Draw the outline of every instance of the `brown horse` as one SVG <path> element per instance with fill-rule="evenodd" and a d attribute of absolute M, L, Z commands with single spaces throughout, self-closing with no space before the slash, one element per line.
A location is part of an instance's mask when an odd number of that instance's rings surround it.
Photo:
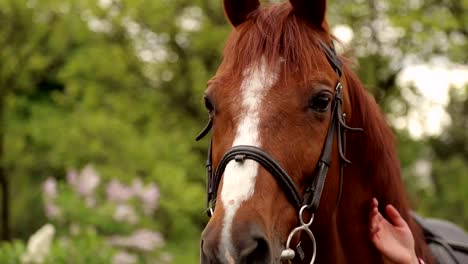
<path fill-rule="evenodd" d="M 377 105 L 347 65 L 348 61 L 334 53 L 331 35 L 325 18 L 326 0 L 292 0 L 288 2 L 260 6 L 259 0 L 224 0 L 225 14 L 234 27 L 225 47 L 224 58 L 215 76 L 209 81 L 205 96 L 205 103 L 210 115 L 210 123 L 201 136 L 213 129 L 208 161 L 208 196 L 211 218 L 202 235 L 201 263 L 278 263 L 284 261 L 310 263 L 315 256 L 318 263 L 382 263 L 382 257 L 369 240 L 369 214 L 372 197 L 376 197 L 383 206 L 389 203 L 395 206 L 410 225 L 416 241 L 416 254 L 427 262 L 431 262 L 421 231 L 408 214 L 409 207 L 403 185 L 393 135 Z M 299 225 L 301 229 L 295 235 L 290 232 Z M 291 233 L 291 240 L 287 251 L 286 244 Z M 346 147 L 344 130 L 348 130 Z M 352 163 L 345 167 L 347 157 Z M 362 128 L 362 132 L 349 127 Z M 307 221 L 313 221 L 309 228 Z"/>

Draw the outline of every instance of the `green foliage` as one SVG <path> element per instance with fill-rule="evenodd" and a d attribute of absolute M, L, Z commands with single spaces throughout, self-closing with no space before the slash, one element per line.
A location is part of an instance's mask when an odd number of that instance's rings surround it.
<path fill-rule="evenodd" d="M 116 253 L 116 249 L 112 248 L 102 236 L 92 231 L 88 231 L 81 235 L 68 238 L 63 238 L 58 240 L 53 243 L 49 257 L 46 259 L 45 263 L 49 264 L 58 263 L 71 263 L 75 264 L 96 263 L 111 263 L 112 258 Z"/>
<path fill-rule="evenodd" d="M 166 263 L 172 256 L 164 251 L 164 238 L 158 231 L 158 222 L 150 217 L 156 215 L 159 202 L 159 190 L 155 184 L 145 184 L 137 177 L 130 186 L 115 179 L 103 182 L 99 175 L 91 166 L 87 166 L 79 173 L 71 170 L 67 176 L 67 182 L 58 182 L 53 178 L 49 178 L 42 184 L 44 205 L 46 214 L 53 225 L 47 224 L 31 236 L 28 240 L 27 247 L 20 240 L 10 244 L 6 243 L 0 249 L 0 263 L 8 263 L 42 263 L 41 259 L 47 263 L 120 263 L 119 256 L 123 254 L 130 258 L 134 259 L 134 263 Z"/>
<path fill-rule="evenodd" d="M 103 238 L 92 232 L 89 232 L 78 237 L 73 237 L 73 239 L 61 239 L 54 242 L 51 247 L 49 256 L 43 262 L 47 264 L 64 263 L 82 264 L 87 263 L 111 263 L 112 256 L 116 254 L 116 250 L 109 245 Z M 8 243 L 2 243 L 0 246 L 0 262 L 7 264 L 18 264 L 22 263 L 22 256 L 26 251 L 26 246 L 24 242 L 19 240 Z"/>
<path fill-rule="evenodd" d="M 193 138 L 204 121 L 200 100 L 205 81 L 218 62 L 211 62 L 211 69 L 206 71 L 202 55 L 207 53 L 210 60 L 217 59 L 224 35 L 207 32 L 210 36 L 209 40 L 189 31 L 186 37 L 200 44 L 191 46 L 199 50 L 183 49 L 175 40 L 179 34 L 184 34 L 172 19 L 180 15 L 183 9 L 169 8 L 165 2 L 127 1 L 122 6 L 100 7 L 93 2 L 71 1 L 60 3 L 53 1 L 31 2 L 29 8 L 25 1 L 1 1 L 8 8 L 2 9 L 2 18 L 12 23 L 26 24 L 18 28 L 18 35 L 8 33 L 9 28 L 1 32 L 7 52 L 2 52 L 8 65 L 22 65 L 13 69 L 2 67 L 5 72 L 0 82 L 2 91 L 9 91 L 5 100 L 5 155 L 3 159 L 7 173 L 12 182 L 12 193 L 23 193 L 12 201 L 12 219 L 14 235 L 25 238 L 45 222 L 43 211 L 36 203 L 41 197 L 37 187 L 47 177 L 52 175 L 61 178 L 69 168 L 79 168 L 90 162 L 94 163 L 106 180 L 115 177 L 129 183 L 135 175 L 158 184 L 163 196 L 157 218 L 147 218 L 161 227 L 170 247 L 180 251 L 179 245 L 189 244 L 181 255 L 196 259 L 198 248 L 191 245 L 198 239 L 204 216 L 204 194 L 201 150 L 194 151 Z M 177 60 L 170 62 L 145 61 L 140 58 L 140 43 L 152 32 L 162 35 L 169 34 L 169 53 Z M 90 29 L 92 17 L 103 23 L 110 23 L 112 30 L 103 32 Z M 132 33 L 124 23 L 139 23 L 139 32 Z M 83 211 L 74 216 L 83 218 L 93 216 L 92 212 Z M 173 77 L 165 81 L 160 76 L 163 68 Z M 20 62 L 17 50 L 24 49 L 29 51 Z M 205 17 L 203 21 L 212 30 L 218 27 Z M 210 51 L 200 52 L 208 42 L 214 48 Z M 119 8 L 118 16 L 112 16 L 109 8 Z M 76 204 L 77 200 L 70 197 L 65 203 Z M 24 213 L 24 208 L 33 208 L 30 212 L 34 217 Z M 6 83 L 13 79 L 11 87 Z M 152 10 L 160 15 L 154 17 Z M 17 12 L 25 12 L 21 17 Z"/>
<path fill-rule="evenodd" d="M 432 172 L 431 177 L 433 184 L 432 188 L 426 191 L 422 197 L 421 206 L 426 214 L 438 217 L 452 220 L 468 229 L 468 214 L 466 196 L 468 185 L 468 152 L 468 135 L 466 132 L 468 129 L 468 85 L 463 89 L 458 90 L 452 89 L 450 95 L 450 102 L 447 109 L 451 119 L 451 123 L 439 137 L 431 138 L 430 142 L 432 149 Z"/>
<path fill-rule="evenodd" d="M 21 256 L 25 251 L 25 245 L 23 241 L 19 240 L 15 240 L 11 242 L 2 242 L 0 245 L 0 259 L 1 263 L 10 264 L 17 264 L 21 263 L 20 260 Z"/>
<path fill-rule="evenodd" d="M 429 216 L 445 219 L 449 219 L 461 225 L 466 229 L 468 228 L 468 206 L 465 199 L 466 193 L 466 186 L 468 186 L 468 180 L 466 176 L 468 173 L 468 167 L 465 159 L 454 154 L 452 157 L 446 160 L 435 160 L 433 163 L 433 167 L 432 176 L 435 184 L 429 189 L 422 193 L 423 195 L 420 202 L 420 210 L 424 213 Z"/>
<path fill-rule="evenodd" d="M 431 59 L 443 57 L 456 63 L 467 64 L 468 18 L 465 14 L 468 7 L 468 1 L 449 0 L 445 1 L 402 1 L 398 0 L 386 1 L 348 1 L 336 0 L 331 3 L 328 14 L 333 24 L 346 24 L 352 27 L 354 35 L 351 45 L 352 51 L 357 58 L 357 71 L 364 84 L 375 97 L 386 114 L 392 117 L 404 117 L 410 105 L 406 98 L 405 91 L 397 82 L 398 73 L 409 63 L 422 63 Z M 405 131 L 396 131 L 399 147 L 399 153 L 404 177 L 409 197 L 415 208 L 425 215 L 439 217 L 451 220 L 468 229 L 466 210 L 462 205 L 467 203 L 466 196 L 468 185 L 464 179 L 467 174 L 468 154 L 467 122 L 468 118 L 466 89 L 453 89 L 451 99 L 447 109 L 451 122 L 439 137 L 414 139 Z M 413 97 L 420 96 L 413 88 L 409 87 Z"/>

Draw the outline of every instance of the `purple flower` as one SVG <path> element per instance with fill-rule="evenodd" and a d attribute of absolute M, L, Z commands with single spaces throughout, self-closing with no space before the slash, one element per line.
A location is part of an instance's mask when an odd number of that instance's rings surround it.
<path fill-rule="evenodd" d="M 66 175 L 67 182 L 70 186 L 75 187 L 77 185 L 78 179 L 78 172 L 76 170 L 72 169 L 67 172 L 67 177 Z"/>
<path fill-rule="evenodd" d="M 133 207 L 130 206 L 125 204 L 119 204 L 117 206 L 113 216 L 115 220 L 128 223 L 133 224 L 137 223 L 139 219 L 133 208 Z"/>
<path fill-rule="evenodd" d="M 57 183 L 55 178 L 51 177 L 49 177 L 43 182 L 42 186 L 42 190 L 44 194 L 47 199 L 54 199 L 57 195 Z"/>
<path fill-rule="evenodd" d="M 111 245 L 124 247 L 136 249 L 143 251 L 151 251 L 164 245 L 164 240 L 162 236 L 159 232 L 157 232 L 148 229 L 141 229 L 136 231 L 131 235 L 126 237 L 122 236 L 113 236 L 109 238 L 109 242 Z"/>
<path fill-rule="evenodd" d="M 151 183 L 145 187 L 140 179 L 137 179 L 133 181 L 132 188 L 134 192 L 137 196 L 142 201 L 143 205 L 143 209 L 145 214 L 148 215 L 152 214 L 157 207 L 159 202 L 160 192 L 159 188 L 153 183 Z"/>
<path fill-rule="evenodd" d="M 59 217 L 61 213 L 61 209 L 54 203 L 54 199 L 56 198 L 58 194 L 57 187 L 57 182 L 55 178 L 51 177 L 49 177 L 43 182 L 42 186 L 42 190 L 44 194 L 44 208 L 46 217 L 50 219 L 58 218 Z"/>
<path fill-rule="evenodd" d="M 146 215 L 152 214 L 157 207 L 159 202 L 160 192 L 158 187 L 153 183 L 151 183 L 151 184 L 144 188 L 142 192 L 139 195 L 143 203 L 143 208 Z"/>
<path fill-rule="evenodd" d="M 59 217 L 61 213 L 61 209 L 56 205 L 52 202 L 51 201 L 47 201 L 44 206 L 45 206 L 45 213 L 47 218 L 51 219 L 55 219 Z"/>
<path fill-rule="evenodd" d="M 97 188 L 100 182 L 100 178 L 99 176 L 92 166 L 88 165 L 81 171 L 81 172 L 79 176 L 78 177 L 75 187 L 76 191 L 80 194 L 84 196 L 91 196 L 96 188 Z"/>
<path fill-rule="evenodd" d="M 132 188 L 126 186 L 119 181 L 114 179 L 109 183 L 107 184 L 106 189 L 107 198 L 111 201 L 119 202 L 123 202 L 127 201 L 133 197 L 134 196 L 134 192 Z"/>
<path fill-rule="evenodd" d="M 112 264 L 132 264 L 137 263 L 137 257 L 133 254 L 131 254 L 125 251 L 119 251 L 112 259 Z"/>

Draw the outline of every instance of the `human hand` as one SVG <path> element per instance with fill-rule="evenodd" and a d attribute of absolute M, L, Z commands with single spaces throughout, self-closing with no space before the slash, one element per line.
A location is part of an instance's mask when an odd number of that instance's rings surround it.
<path fill-rule="evenodd" d="M 372 208 L 370 216 L 370 233 L 372 241 L 376 247 L 383 255 L 385 263 L 406 264 L 414 264 L 419 263 L 414 250 L 415 244 L 413 236 L 409 227 L 405 220 L 401 216 L 397 210 L 391 205 L 387 205 L 385 209 L 387 215 L 391 222 L 384 218 L 378 209 L 378 202 L 376 198 L 373 198 L 372 204 Z"/>

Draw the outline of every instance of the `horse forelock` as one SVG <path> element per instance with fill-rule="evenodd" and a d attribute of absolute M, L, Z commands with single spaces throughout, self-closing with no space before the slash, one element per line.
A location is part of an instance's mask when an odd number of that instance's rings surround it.
<path fill-rule="evenodd" d="M 282 69 L 285 73 L 284 76 L 288 77 L 293 75 L 301 77 L 304 79 L 299 81 L 307 82 L 311 73 L 316 72 L 330 66 L 322 49 L 319 44 L 319 40 L 329 43 L 332 37 L 326 28 L 317 28 L 312 25 L 295 14 L 291 5 L 288 1 L 280 4 L 273 4 L 259 8 L 251 13 L 248 20 L 235 28 L 229 37 L 225 45 L 223 65 L 231 74 L 238 76 L 242 76 L 242 69 L 256 61 L 265 60 L 267 67 L 276 67 L 279 61 L 283 63 Z"/>

